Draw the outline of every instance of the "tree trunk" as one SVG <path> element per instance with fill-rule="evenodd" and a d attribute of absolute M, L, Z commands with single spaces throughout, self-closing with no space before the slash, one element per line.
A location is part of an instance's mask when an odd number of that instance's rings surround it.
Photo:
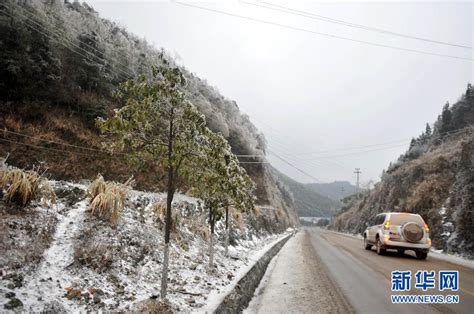
<path fill-rule="evenodd" d="M 209 272 L 213 272 L 212 271 L 214 260 L 214 246 L 213 248 L 214 240 L 214 216 L 212 213 L 212 209 L 210 209 L 210 231 L 209 250 Z"/>
<path fill-rule="evenodd" d="M 140 222 L 143 223 L 145 222 L 144 214 L 145 208 L 144 206 L 140 206 Z"/>
<path fill-rule="evenodd" d="M 174 170 L 172 162 L 173 152 L 173 128 L 174 110 L 172 107 L 171 112 L 169 125 L 168 144 L 168 162 L 167 195 L 167 203 L 165 225 L 165 231 L 164 238 L 165 242 L 164 249 L 164 255 L 162 276 L 161 285 L 161 297 L 164 301 L 166 299 L 167 287 L 168 276 L 169 256 L 169 244 L 170 240 L 171 226 L 172 202 L 174 194 Z"/>
<path fill-rule="evenodd" d="M 225 226 L 225 256 L 228 256 L 229 237 L 229 210 L 227 206 L 226 209 Z"/>
<path fill-rule="evenodd" d="M 165 243 L 164 248 L 164 253 L 163 268 L 162 272 L 161 289 L 161 298 L 162 300 L 166 300 L 167 286 L 168 275 L 169 261 L 169 243 Z"/>

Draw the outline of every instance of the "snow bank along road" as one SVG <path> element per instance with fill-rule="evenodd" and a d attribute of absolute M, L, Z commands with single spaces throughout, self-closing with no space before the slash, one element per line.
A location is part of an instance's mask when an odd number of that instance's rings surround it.
<path fill-rule="evenodd" d="M 252 312 L 321 312 L 354 311 L 360 313 L 474 313 L 474 269 L 456 264 L 430 256 L 424 261 L 418 260 L 409 252 L 401 256 L 389 251 L 386 256 L 379 256 L 373 251 L 366 251 L 363 247 L 363 240 L 354 237 L 315 228 L 308 228 L 300 232 L 288 242 L 272 263 L 268 270 L 258 296 L 254 298 L 248 310 Z M 433 270 L 437 273 L 441 270 L 459 270 L 459 291 L 440 292 L 436 289 L 429 290 L 425 293 L 421 290 L 413 289 L 409 293 L 413 294 L 459 294 L 460 300 L 458 304 L 439 304 L 433 305 L 409 304 L 392 304 L 390 294 L 401 294 L 391 292 L 391 273 L 395 270 L 411 270 L 413 277 L 417 270 Z M 330 307 L 333 302 L 337 302 L 335 309 Z M 412 277 L 412 288 L 415 281 Z M 345 305 L 345 299 L 349 304 Z"/>

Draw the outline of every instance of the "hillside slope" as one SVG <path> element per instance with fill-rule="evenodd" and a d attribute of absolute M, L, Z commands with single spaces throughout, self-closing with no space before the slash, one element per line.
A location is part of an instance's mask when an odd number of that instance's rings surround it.
<path fill-rule="evenodd" d="M 335 211 L 341 207 L 341 203 L 337 201 L 316 192 L 304 184 L 296 181 L 285 175 L 272 167 L 272 171 L 277 178 L 282 182 L 284 187 L 288 190 L 294 200 L 295 206 L 299 217 L 328 217 L 333 215 Z"/>
<path fill-rule="evenodd" d="M 10 154 L 8 161 L 13 165 L 23 168 L 29 168 L 40 163 L 55 179 L 72 180 L 90 179 L 100 173 L 109 179 L 123 181 L 131 175 L 130 165 L 119 157 L 106 154 L 100 152 L 102 140 L 94 122 L 96 118 L 109 116 L 121 104 L 113 97 L 113 93 L 122 81 L 142 75 L 151 75 L 152 66 L 159 64 L 159 58 L 162 53 L 172 66 L 177 65 L 165 51 L 157 49 L 113 22 L 100 17 L 94 9 L 85 3 L 62 1 L 24 1 L 6 0 L 0 6 L 0 113 L 0 155 Z M 185 96 L 206 116 L 206 122 L 212 130 L 223 134 L 236 154 L 261 155 L 265 154 L 265 141 L 263 136 L 244 114 L 240 112 L 236 102 L 225 98 L 216 89 L 184 67 L 180 67 L 186 78 Z M 257 184 L 257 204 L 268 205 L 283 211 L 289 223 L 296 223 L 293 204 L 281 194 L 273 179 L 262 164 L 242 165 Z M 151 164 L 141 169 L 133 169 L 138 189 L 163 189 L 163 169 Z M 181 182 L 180 189 L 187 190 L 186 182 Z"/>
<path fill-rule="evenodd" d="M 458 102 L 451 106 L 447 103 L 432 130 L 428 124 L 425 132 L 417 138 L 413 139 L 408 151 L 388 167 L 381 180 L 369 194 L 366 193 L 360 201 L 354 198 L 346 198 L 346 203 L 337 216 L 331 227 L 337 230 L 355 233 L 362 232 L 368 219 L 381 212 L 390 211 L 412 212 L 420 214 L 430 226 L 430 235 L 434 247 L 449 252 L 459 253 L 469 257 L 474 257 L 474 139 L 474 90 L 469 84 L 467 90 Z"/>
<path fill-rule="evenodd" d="M 337 181 L 330 183 L 310 183 L 305 185 L 312 190 L 319 194 L 323 195 L 332 199 L 336 201 L 340 201 L 341 199 L 357 192 L 357 188 L 348 181 Z"/>

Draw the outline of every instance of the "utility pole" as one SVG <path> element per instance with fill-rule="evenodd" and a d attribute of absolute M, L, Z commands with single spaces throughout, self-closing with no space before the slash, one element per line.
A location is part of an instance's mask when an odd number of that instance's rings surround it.
<path fill-rule="evenodd" d="M 357 189 L 357 196 L 358 200 L 360 198 L 359 187 L 359 178 L 360 172 L 361 174 L 360 168 L 355 168 L 355 171 L 354 172 L 357 176 L 356 191 Z"/>

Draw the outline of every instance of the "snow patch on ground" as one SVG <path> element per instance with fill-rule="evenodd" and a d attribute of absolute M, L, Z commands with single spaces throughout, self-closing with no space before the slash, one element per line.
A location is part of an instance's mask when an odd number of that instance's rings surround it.
<path fill-rule="evenodd" d="M 435 258 L 451 263 L 462 266 L 474 269 L 474 260 L 470 260 L 462 257 L 458 255 L 443 253 L 442 250 L 433 250 L 433 248 L 430 252 L 430 255 Z"/>
<path fill-rule="evenodd" d="M 239 268 L 235 275 L 234 279 L 224 288 L 220 291 L 212 291 L 209 295 L 208 300 L 206 304 L 203 308 L 204 311 L 210 313 L 214 312 L 227 295 L 235 288 L 239 281 L 243 278 L 265 253 L 266 253 L 275 245 L 282 240 L 290 235 L 290 233 L 285 233 L 285 234 L 278 236 L 270 242 L 259 249 L 253 251 L 249 256 L 246 263 Z"/>
<path fill-rule="evenodd" d="M 61 213 L 61 209 L 64 210 L 63 204 L 59 205 L 59 220 L 51 247 L 45 252 L 43 261 L 36 272 L 29 278 L 25 278 L 28 284 L 20 290 L 20 295 L 28 295 L 27 303 L 24 302 L 26 310 L 35 312 L 43 310 L 44 305 L 44 300 L 47 299 L 58 301 L 63 297 L 65 291 L 61 288 L 71 284 L 71 279 L 64 270 L 74 262 L 73 249 L 73 240 L 77 233 L 81 229 L 81 225 L 84 218 L 84 213 L 87 206 L 86 201 L 81 201 L 72 207 L 69 212 Z"/>

